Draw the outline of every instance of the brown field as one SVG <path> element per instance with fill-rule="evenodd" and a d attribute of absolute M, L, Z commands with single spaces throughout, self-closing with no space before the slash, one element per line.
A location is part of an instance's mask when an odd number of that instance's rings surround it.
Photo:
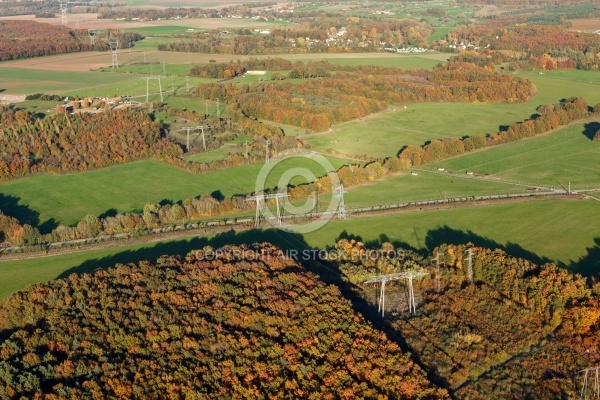
<path fill-rule="evenodd" d="M 199 29 L 236 28 L 250 27 L 257 28 L 279 25 L 273 22 L 258 21 L 250 19 L 218 18 L 185 19 L 177 20 L 145 21 L 126 22 L 109 19 L 97 19 L 98 14 L 68 14 L 67 21 L 67 26 L 71 28 L 88 29 L 117 29 L 138 28 L 162 26 L 178 26 Z M 61 20 L 60 16 L 53 18 L 35 18 L 34 15 L 24 15 L 22 16 L 0 17 L 0 20 L 31 20 L 42 23 L 46 23 L 54 25 L 61 25 Z"/>
<path fill-rule="evenodd" d="M 600 30 L 600 18 L 594 18 L 590 19 L 573 19 L 569 20 L 572 24 L 572 29 L 575 30 Z"/>
<path fill-rule="evenodd" d="M 86 52 L 82 53 L 73 53 L 34 58 L 5 62 L 0 63 L 0 68 L 8 68 L 31 69 L 55 71 L 87 71 L 102 68 L 111 65 L 112 60 L 110 52 Z M 127 52 L 125 49 L 123 53 Z"/>
<path fill-rule="evenodd" d="M 26 59 L 0 63 L 0 67 L 38 70 L 61 71 L 90 71 L 110 66 L 112 61 L 110 52 L 86 52 L 84 53 L 73 53 Z M 211 60 L 222 62 L 244 60 L 251 58 L 269 57 L 268 55 L 260 56 L 247 56 L 176 52 L 150 50 L 145 52 L 147 62 L 152 63 L 181 64 L 188 64 L 207 63 Z M 380 58 L 392 58 L 397 59 L 403 56 L 387 53 L 348 53 L 340 54 L 335 53 L 331 54 L 289 54 L 277 55 L 279 57 L 295 61 L 365 58 L 373 57 Z M 119 51 L 119 60 L 122 65 L 142 62 L 144 52 L 134 50 L 130 52 L 124 49 Z M 448 54 L 421 54 L 420 57 L 443 61 L 447 58 Z"/>

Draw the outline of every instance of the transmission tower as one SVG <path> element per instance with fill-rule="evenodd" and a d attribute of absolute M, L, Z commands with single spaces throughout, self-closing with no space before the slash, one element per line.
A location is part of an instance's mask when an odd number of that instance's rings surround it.
<path fill-rule="evenodd" d="M 266 206 L 266 200 L 271 199 L 275 199 L 276 203 L 276 213 L 275 218 L 277 222 L 278 226 L 282 224 L 282 218 L 283 204 L 280 208 L 280 198 L 282 202 L 282 203 L 287 196 L 287 194 L 283 193 L 276 193 L 274 194 L 270 194 L 265 196 L 265 208 Z"/>
<path fill-rule="evenodd" d="M 246 148 L 245 154 L 246 164 L 249 164 L 249 142 L 247 141 L 245 141 L 245 150 Z"/>
<path fill-rule="evenodd" d="M 258 228 L 260 224 L 260 216 L 263 210 L 262 209 L 262 204 L 264 204 L 264 195 L 256 195 L 246 199 L 246 201 L 254 201 L 256 202 L 255 221 L 255 228 Z"/>
<path fill-rule="evenodd" d="M 88 29 L 88 33 L 90 38 L 92 48 L 93 47 L 95 46 L 95 37 L 96 33 L 94 29 Z"/>
<path fill-rule="evenodd" d="M 61 15 L 61 23 L 62 25 L 66 25 L 67 23 L 67 16 L 68 0 L 60 0 L 59 3 Z"/>
<path fill-rule="evenodd" d="M 159 76 L 149 76 L 151 77 L 147 77 L 141 78 L 146 80 L 146 103 L 150 102 L 149 101 L 149 81 L 154 79 L 158 80 L 159 86 L 159 90 L 161 103 L 163 102 L 163 98 L 161 82 L 161 77 Z"/>
<path fill-rule="evenodd" d="M 338 189 L 338 194 L 336 194 L 337 198 L 338 196 L 340 200 L 338 207 L 338 217 L 341 221 L 346 219 L 346 212 L 345 207 L 344 194 L 347 193 L 344 189 L 343 185 L 341 183 Z"/>
<path fill-rule="evenodd" d="M 473 281 L 473 267 L 472 263 L 473 251 L 471 247 L 465 251 L 465 254 L 468 254 L 468 261 L 467 278 L 467 282 L 472 283 Z"/>
<path fill-rule="evenodd" d="M 178 132 L 184 131 L 187 133 L 186 140 L 186 149 L 189 153 L 190 141 L 190 132 L 200 130 L 202 138 L 204 150 L 205 151 L 207 150 L 205 137 L 204 130 L 207 126 L 202 125 L 200 126 L 196 126 L 184 127 L 177 131 L 180 131 Z"/>
<path fill-rule="evenodd" d="M 440 262 L 440 255 L 439 251 L 436 251 L 435 256 L 435 257 L 431 259 L 431 261 L 435 261 L 436 270 L 435 271 L 435 289 L 438 294 L 441 290 L 440 271 L 440 266 L 445 264 L 444 262 Z"/>
<path fill-rule="evenodd" d="M 384 317 L 385 309 L 385 286 L 387 282 L 397 280 L 406 280 L 408 284 L 408 300 L 409 312 L 416 313 L 416 303 L 414 295 L 413 279 L 418 279 L 428 275 L 428 272 L 419 270 L 413 270 L 399 273 L 383 275 L 364 282 L 364 284 L 377 283 L 381 283 L 378 299 L 378 312 L 381 312 L 382 317 Z"/>
<path fill-rule="evenodd" d="M 190 90 L 189 83 L 189 78 L 190 77 L 186 76 L 186 92 L 190 93 L 189 92 Z"/>
<path fill-rule="evenodd" d="M 114 41 L 108 41 L 109 46 L 112 53 L 112 68 L 119 68 L 117 53 L 118 47 L 119 49 L 119 44 L 118 40 Z"/>
<path fill-rule="evenodd" d="M 221 118 L 220 105 L 219 99 L 217 97 L 217 118 L 219 119 Z"/>
<path fill-rule="evenodd" d="M 270 144 L 270 140 L 268 139 L 266 139 L 266 143 L 265 160 L 265 164 L 269 163 L 270 161 L 270 150 L 269 148 Z"/>
<path fill-rule="evenodd" d="M 580 400 L 588 400 L 588 392 L 592 389 L 587 385 L 590 385 L 590 380 L 588 377 L 590 373 L 593 373 L 592 380 L 593 378 L 593 390 L 591 399 L 600 399 L 600 372 L 599 374 L 600 367 L 591 367 L 578 372 L 583 375 L 583 383 L 580 396 Z"/>
<path fill-rule="evenodd" d="M 283 208 L 280 204 L 280 199 L 283 201 L 288 195 L 284 193 L 277 193 L 266 195 L 263 193 L 247 198 L 246 201 L 256 201 L 255 222 L 255 226 L 257 229 L 260 225 L 261 216 L 265 217 L 266 212 L 268 208 L 267 207 L 266 200 L 271 199 L 275 199 L 276 203 L 276 213 L 275 218 L 278 225 L 282 225 L 282 210 Z"/>

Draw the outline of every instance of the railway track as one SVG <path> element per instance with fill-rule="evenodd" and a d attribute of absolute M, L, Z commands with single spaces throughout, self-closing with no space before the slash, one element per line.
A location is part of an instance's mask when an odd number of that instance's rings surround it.
<path fill-rule="evenodd" d="M 123 233 L 111 235 L 106 235 L 90 238 L 28 246 L 0 248 L 0 262 L 27 259 L 32 259 L 100 249 L 122 247 L 134 245 L 195 236 L 202 236 L 220 233 L 234 229 L 239 231 L 248 230 L 255 228 L 255 217 L 243 217 L 241 218 L 226 218 L 151 229 L 133 233 Z M 433 209 L 463 207 L 477 204 L 482 205 L 506 202 L 520 202 L 546 200 L 585 198 L 585 195 L 574 193 L 570 194 L 563 190 L 556 190 L 549 192 L 533 192 L 513 194 L 459 197 L 452 198 L 409 202 L 354 208 L 346 208 L 346 213 L 349 218 L 367 217 L 371 214 L 392 214 L 405 212 L 426 211 Z M 306 223 L 318 218 L 336 218 L 335 212 L 327 212 L 313 213 L 309 215 L 283 215 L 282 220 L 290 222 Z"/>

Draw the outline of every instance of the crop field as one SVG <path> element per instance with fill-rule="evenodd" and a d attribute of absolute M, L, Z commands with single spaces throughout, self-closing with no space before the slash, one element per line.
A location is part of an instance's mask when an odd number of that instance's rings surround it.
<path fill-rule="evenodd" d="M 162 25 L 160 26 L 153 26 L 141 27 L 129 28 L 125 31 L 138 33 L 144 36 L 161 35 L 168 35 L 179 34 L 188 32 L 195 29 L 191 27 L 182 26 L 168 25 Z"/>
<path fill-rule="evenodd" d="M 167 77 L 162 79 L 163 89 L 170 88 L 171 82 L 178 88 L 185 88 L 187 75 L 192 65 L 207 63 L 211 60 L 225 62 L 243 60 L 251 57 L 243 56 L 151 51 L 121 49 L 118 54 L 120 67 L 113 70 L 110 66 L 112 61 L 110 52 L 91 52 L 66 54 L 0 63 L 0 89 L 6 89 L 5 93 L 10 95 L 40 93 L 52 93 L 72 95 L 102 96 L 111 96 L 125 94 L 134 96 L 145 95 L 145 81 L 141 80 L 145 76 L 165 73 Z M 291 60 L 327 60 L 331 62 L 349 65 L 370 64 L 396 66 L 408 69 L 415 68 L 431 68 L 439 62 L 440 54 L 412 55 L 400 55 L 379 53 L 360 55 L 323 55 L 319 54 L 305 55 L 281 55 Z M 233 82 L 251 83 L 259 81 L 257 76 L 237 77 Z M 212 80 L 208 79 L 188 77 L 190 86 Z M 159 93 L 157 83 L 153 81 L 151 85 L 156 87 L 155 93 Z"/>
<path fill-rule="evenodd" d="M 334 149 L 345 154 L 369 154 L 379 158 L 395 155 L 403 146 L 412 144 L 419 145 L 429 140 L 451 137 L 461 137 L 465 135 L 493 133 L 498 131 L 500 127 L 529 118 L 536 113 L 536 109 L 539 105 L 557 102 L 562 99 L 574 96 L 584 96 L 590 105 L 600 102 L 600 75 L 596 71 L 548 71 L 541 75 L 537 73 L 523 73 L 519 75 L 532 81 L 540 93 L 528 102 L 516 104 L 501 103 L 497 104 L 485 103 L 425 103 L 407 104 L 405 109 L 401 106 L 397 106 L 395 111 L 390 110 L 364 118 L 336 125 L 328 132 L 307 136 L 306 138 L 313 147 Z"/>
<path fill-rule="evenodd" d="M 159 203 L 164 200 L 174 202 L 218 191 L 223 196 L 228 197 L 238 194 L 249 194 L 254 192 L 256 179 L 263 164 L 242 165 L 201 175 L 195 175 L 164 164 L 152 161 L 141 161 L 88 172 L 58 176 L 42 174 L 0 184 L 0 193 L 18 200 L 19 206 L 27 207 L 35 213 L 39 213 L 39 220 L 42 224 L 49 220 L 53 220 L 58 224 L 68 225 L 76 223 L 87 214 L 101 215 L 109 210 L 115 210 L 120 213 L 141 210 L 146 203 Z M 311 159 L 293 157 L 278 163 L 267 179 L 267 188 L 274 188 L 283 172 L 293 167 L 306 168 L 314 172 L 317 177 L 325 175 L 326 171 Z M 338 168 L 346 163 L 344 160 L 328 157 L 334 168 Z M 303 182 L 303 178 L 297 177 L 289 182 L 295 186 Z M 9 215 L 13 215 L 15 210 L 3 206 L 2 211 Z"/>
<path fill-rule="evenodd" d="M 544 201 L 530 203 L 508 204 L 481 207 L 440 210 L 428 212 L 355 219 L 344 221 L 332 221 L 322 228 L 303 237 L 276 231 L 227 233 L 208 238 L 196 237 L 188 239 L 110 249 L 98 250 L 30 260 L 0 262 L 0 299 L 31 284 L 67 276 L 71 273 L 91 272 L 98 268 L 106 268 L 118 263 L 125 263 L 148 259 L 155 259 L 163 254 L 183 254 L 209 244 L 216 247 L 232 243 L 248 243 L 270 241 L 284 248 L 322 248 L 333 245 L 341 234 L 356 235 L 368 244 L 388 240 L 400 247 L 430 250 L 440 243 L 464 243 L 471 241 L 477 245 L 485 245 L 491 248 L 503 248 L 511 254 L 542 260 L 552 260 L 576 271 L 589 274 L 589 270 L 582 269 L 580 261 L 600 250 L 600 237 L 596 228 L 600 222 L 600 203 L 593 201 Z"/>
<path fill-rule="evenodd" d="M 425 166 L 425 168 L 434 170 L 440 167 L 463 174 L 468 170 L 477 174 L 486 175 L 489 180 L 499 179 L 533 185 L 552 187 L 566 187 L 570 181 L 572 190 L 595 189 L 600 189 L 600 143 L 591 141 L 591 135 L 600 129 L 600 118 L 584 123 L 574 124 L 549 134 L 492 147 L 484 150 Z"/>
<path fill-rule="evenodd" d="M 325 60 L 335 64 L 346 65 L 372 65 L 390 67 L 396 67 L 406 69 L 431 69 L 441 62 L 445 62 L 448 58 L 448 54 L 434 53 L 420 53 L 408 55 L 402 54 L 376 53 L 367 57 L 356 54 L 344 54 L 348 57 L 330 57 L 334 55 L 311 54 L 303 56 L 319 56 L 317 57 L 303 57 L 307 61 L 318 61 Z M 295 59 L 292 55 L 283 55 L 282 58 Z"/>
<path fill-rule="evenodd" d="M 589 30 L 591 31 L 600 30 L 600 18 L 590 18 L 588 19 L 572 19 L 568 21 L 572 23 L 571 30 L 580 30 L 584 31 Z"/>
<path fill-rule="evenodd" d="M 98 14 L 90 13 L 86 14 L 67 14 L 68 27 L 74 28 L 78 25 L 80 29 L 123 29 L 146 28 L 154 28 L 160 31 L 162 27 L 167 26 L 164 33 L 168 33 L 176 28 L 184 28 L 203 29 L 208 30 L 222 28 L 265 28 L 286 25 L 284 21 L 260 21 L 248 18 L 205 18 L 151 21 L 122 21 L 110 19 L 97 19 Z M 0 17 L 0 20 L 36 20 L 33 15 L 21 15 L 23 16 Z M 61 18 L 59 13 L 58 16 L 53 18 L 44 18 L 43 22 L 48 24 L 61 25 Z M 186 6 L 203 7 L 201 3 L 190 0 Z M 178 7 L 175 5 L 170 5 L 168 0 L 163 1 L 165 7 Z M 223 3 L 216 2 L 209 6 L 205 7 L 213 7 L 217 5 L 221 6 Z"/>
<path fill-rule="evenodd" d="M 116 75 L 112 76 L 108 84 L 106 75 L 92 72 L 31 70 L 14 68 L 0 68 L 0 88 L 6 89 L 6 94 L 60 93 L 64 93 L 70 91 L 89 90 L 94 88 L 119 85 L 127 81 L 131 81 L 131 76 L 123 75 L 122 76 Z"/>

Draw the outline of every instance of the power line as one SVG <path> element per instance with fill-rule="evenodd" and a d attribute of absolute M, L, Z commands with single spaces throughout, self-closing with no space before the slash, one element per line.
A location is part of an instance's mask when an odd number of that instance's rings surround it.
<path fill-rule="evenodd" d="M 338 217 L 341 221 L 346 219 L 346 211 L 345 207 L 344 194 L 347 193 L 344 189 L 344 187 L 341 183 L 338 189 L 338 193 L 336 196 L 340 199 L 338 207 Z"/>
<path fill-rule="evenodd" d="M 112 68 L 119 68 L 118 60 L 117 51 L 119 47 L 119 43 L 118 40 L 114 40 L 116 41 L 108 41 L 109 46 L 112 53 Z"/>
<path fill-rule="evenodd" d="M 472 263 L 473 251 L 471 247 L 469 247 L 465 252 L 465 254 L 468 254 L 468 261 L 467 278 L 467 282 L 472 284 L 473 280 L 473 267 Z"/>
<path fill-rule="evenodd" d="M 265 140 L 266 144 L 265 160 L 265 164 L 268 164 L 270 161 L 270 150 L 269 148 L 270 144 L 270 140 L 268 139 Z"/>
<path fill-rule="evenodd" d="M 93 29 L 88 29 L 88 33 L 90 37 L 91 45 L 93 48 L 95 45 L 95 30 Z"/>
<path fill-rule="evenodd" d="M 435 252 L 435 257 L 431 259 L 431 261 L 435 261 L 436 270 L 435 271 L 435 289 L 438 294 L 441 290 L 440 271 L 440 266 L 445 264 L 444 262 L 440 262 L 440 255 L 439 250 Z"/>
<path fill-rule="evenodd" d="M 258 228 L 260 225 L 261 216 L 266 219 L 266 216 L 268 209 L 266 201 L 270 199 L 275 199 L 276 203 L 276 211 L 275 218 L 278 225 L 282 225 L 282 214 L 283 206 L 280 202 L 280 198 L 282 201 L 289 196 L 285 193 L 277 193 L 265 195 L 266 194 L 262 193 L 250 197 L 245 200 L 248 201 L 256 201 L 255 220 L 255 228 Z"/>
<path fill-rule="evenodd" d="M 161 82 L 161 77 L 159 76 L 151 76 L 141 78 L 146 80 L 146 103 L 150 102 L 149 101 L 149 81 L 153 79 L 159 80 L 158 81 L 159 85 L 159 89 L 161 104 L 163 101 L 163 96 Z"/>
<path fill-rule="evenodd" d="M 66 1 L 60 0 L 59 3 L 61 15 L 61 23 L 62 25 L 66 25 L 67 23 L 67 13 L 68 1 Z"/>

